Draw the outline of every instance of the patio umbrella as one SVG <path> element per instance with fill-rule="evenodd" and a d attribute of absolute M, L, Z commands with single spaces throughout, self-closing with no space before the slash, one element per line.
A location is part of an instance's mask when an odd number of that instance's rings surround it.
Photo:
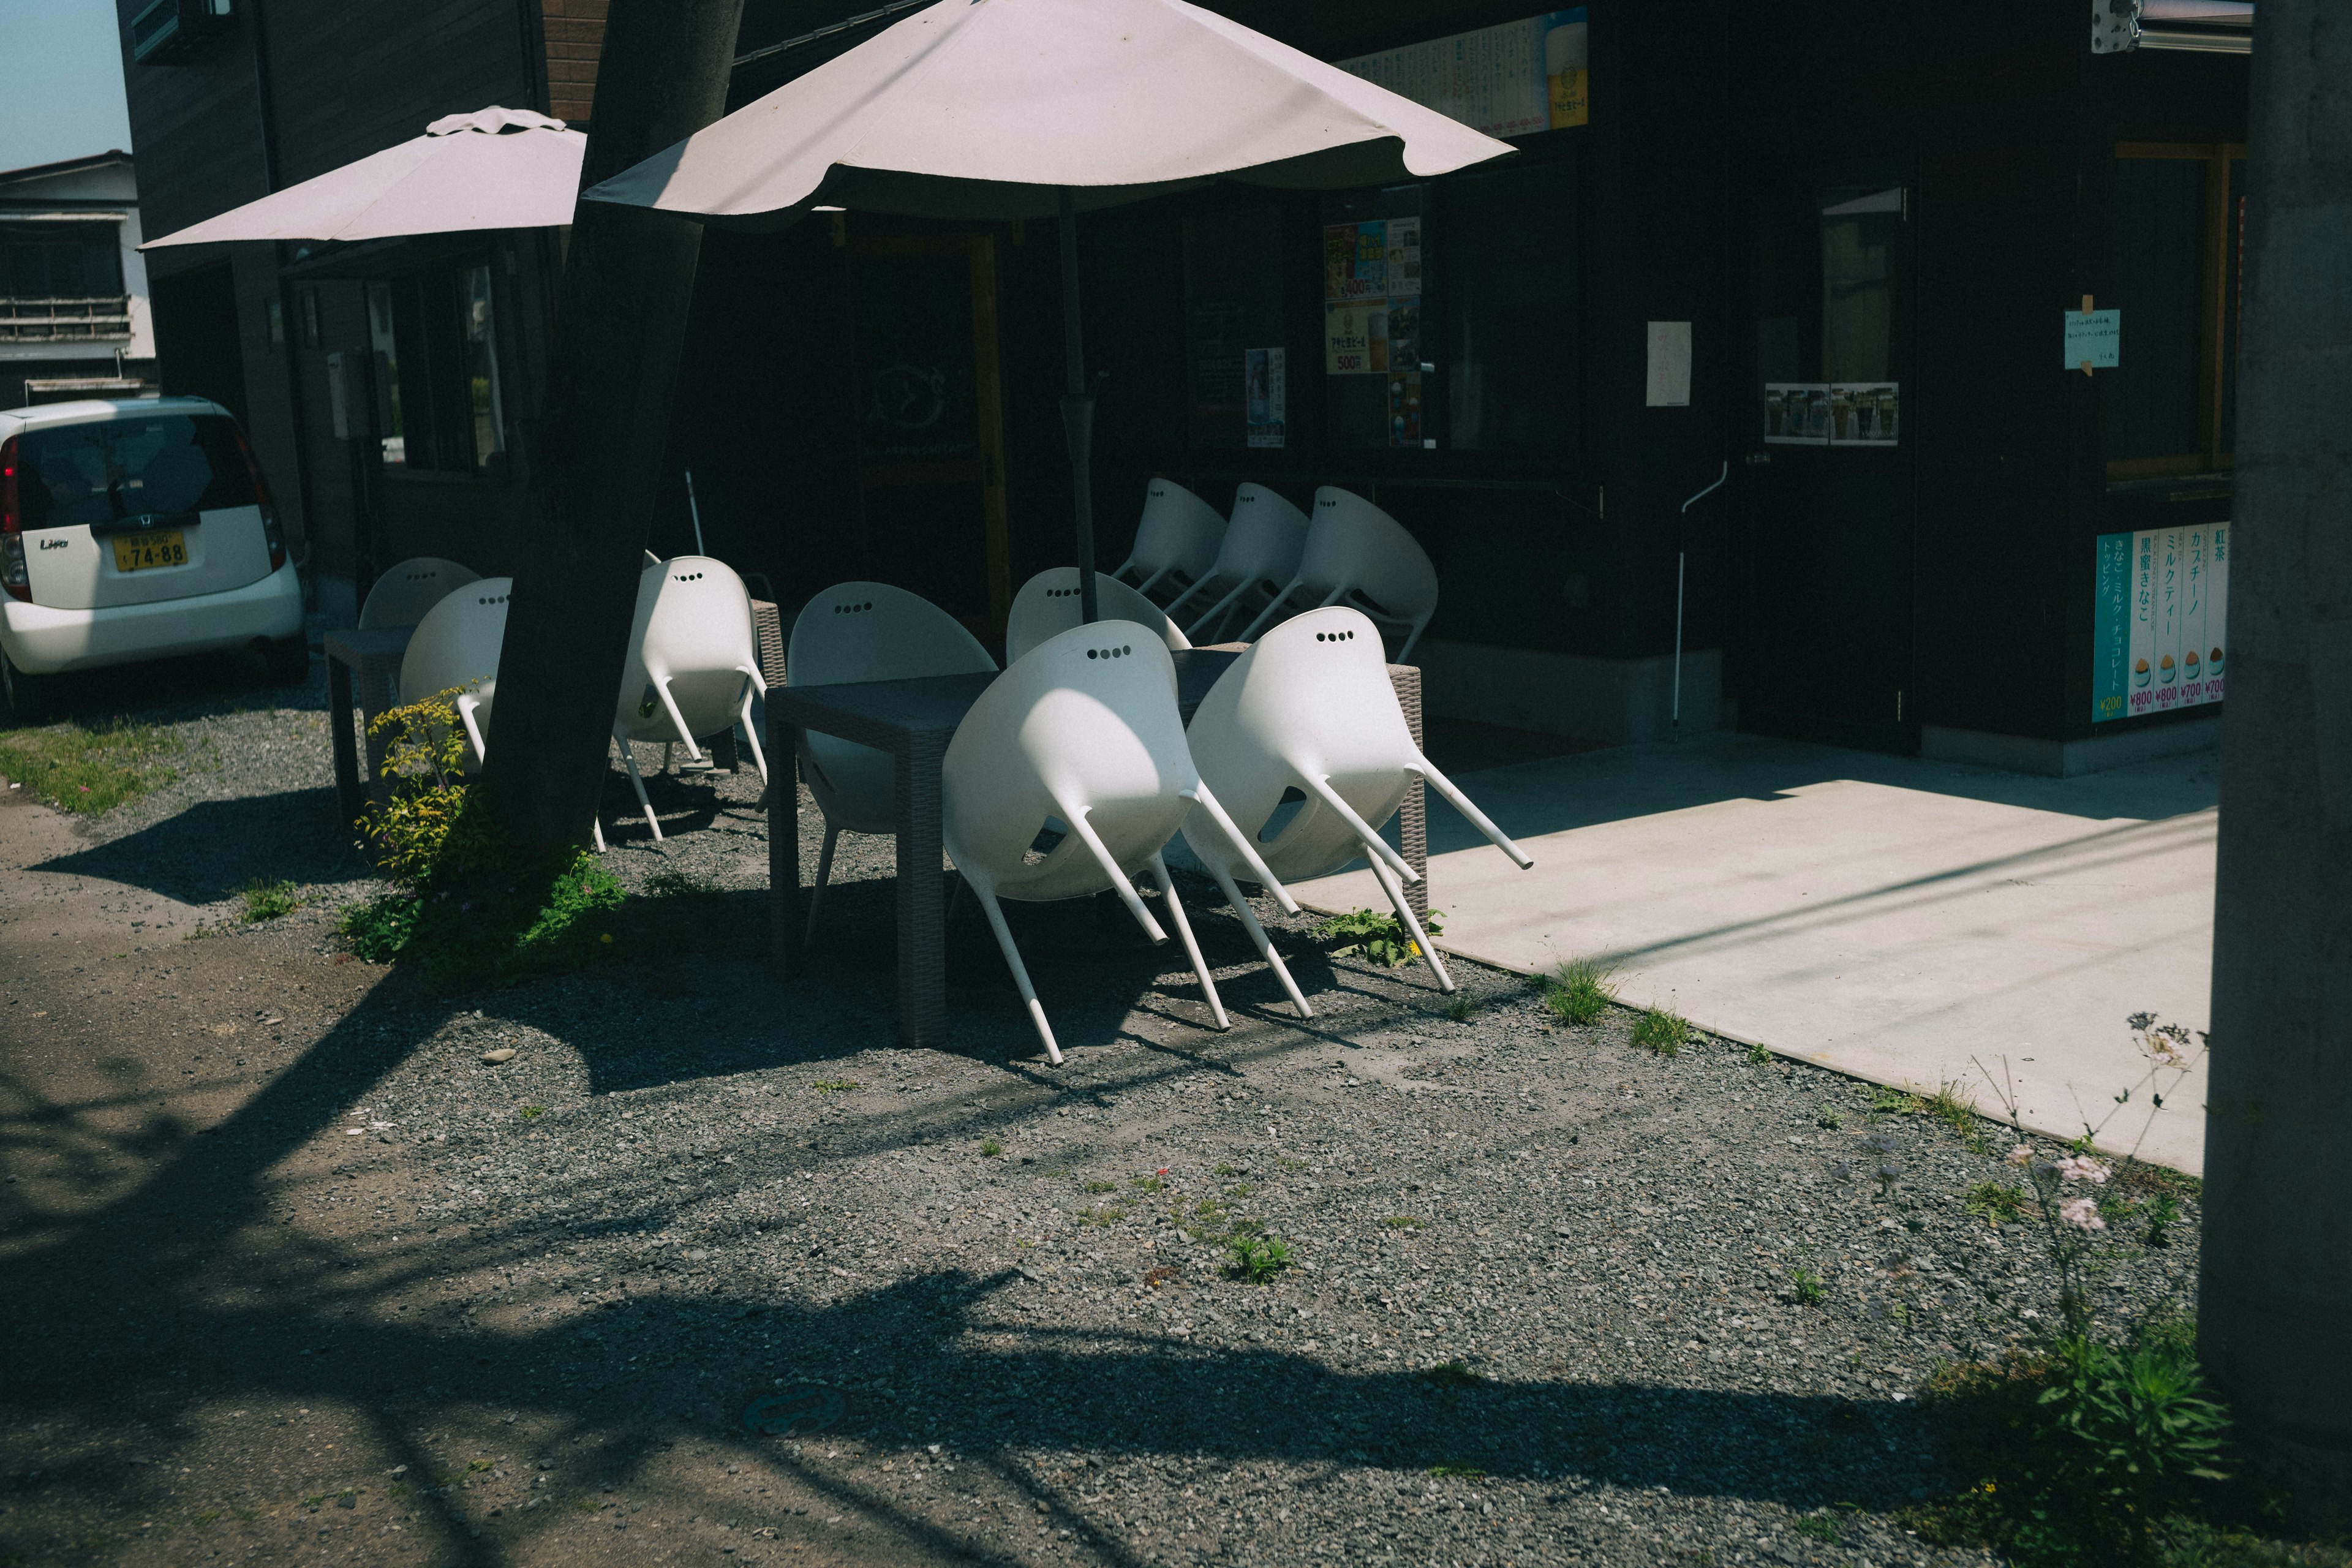
<path fill-rule="evenodd" d="M 1281 188 L 1345 189 L 1440 174 L 1513 151 L 1503 142 L 1183 0 L 940 0 L 843 55 L 584 193 L 582 199 L 640 205 L 742 229 L 782 228 L 818 205 L 958 221 L 1060 216 L 1067 387 L 1062 406 L 1073 464 L 1084 618 L 1096 619 L 1088 468 L 1093 402 L 1084 374 L 1074 215 L 1226 178 Z"/>
<path fill-rule="evenodd" d="M 146 244 L 141 249 L 224 241 L 314 239 L 349 241 L 472 230 L 562 226 L 572 221 L 587 137 L 559 121 L 531 111 L 493 107 L 436 120 L 419 136 Z"/>

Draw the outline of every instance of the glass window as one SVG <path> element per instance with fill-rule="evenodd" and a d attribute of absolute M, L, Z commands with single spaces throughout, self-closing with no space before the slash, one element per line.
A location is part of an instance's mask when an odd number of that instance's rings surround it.
<path fill-rule="evenodd" d="M 1432 436 L 1423 429 L 1423 404 L 1426 352 L 1422 332 L 1428 186 L 1416 184 L 1327 197 L 1322 209 L 1326 442 L 1333 448 L 1421 447 Z"/>
<path fill-rule="evenodd" d="M 2168 458 L 2198 451 L 2199 340 L 2202 306 L 2205 165 L 2190 159 L 2118 159 L 2114 196 L 2109 299 L 2095 303 L 2122 311 L 2121 364 L 2105 374 L 2105 404 L 2110 460 Z"/>
<path fill-rule="evenodd" d="M 1263 383 L 1268 363 L 1262 353 L 1254 363 L 1251 352 L 1283 349 L 1280 209 L 1265 206 L 1190 215 L 1183 223 L 1186 311 L 1189 440 L 1194 447 L 1232 448 L 1248 445 L 1253 423 L 1263 429 L 1279 419 L 1263 413 L 1255 421 L 1250 417 L 1253 395 L 1264 405 L 1270 388 L 1249 384 L 1253 367 Z"/>
<path fill-rule="evenodd" d="M 1872 190 L 1833 190 L 1824 193 L 1820 222 L 1822 267 L 1822 381 L 1833 383 L 1879 383 L 1893 380 L 1894 267 L 1906 203 L 1904 187 Z"/>
<path fill-rule="evenodd" d="M 502 475 L 505 464 L 504 427 L 489 267 L 479 265 L 411 272 L 369 286 L 371 339 L 376 363 L 383 462 L 415 470 Z"/>
<path fill-rule="evenodd" d="M 0 222 L 0 298 L 113 298 L 125 293 L 116 227 L 111 222 Z"/>
<path fill-rule="evenodd" d="M 1444 242 L 1438 278 L 1444 304 L 1449 447 L 1463 449 L 1574 457 L 1580 449 L 1578 404 L 1581 375 L 1575 324 L 1580 319 L 1575 165 L 1563 160 L 1455 176 L 1441 184 L 1439 216 Z"/>
<path fill-rule="evenodd" d="M 165 516 L 258 503 L 256 489 L 232 420 L 219 415 L 121 419 L 26 429 L 20 440 L 20 503 L 26 530 L 100 525 L 140 515 Z"/>

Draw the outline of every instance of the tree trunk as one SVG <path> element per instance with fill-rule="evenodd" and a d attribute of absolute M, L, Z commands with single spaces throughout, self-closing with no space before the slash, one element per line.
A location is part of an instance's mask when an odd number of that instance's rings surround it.
<path fill-rule="evenodd" d="M 2253 48 L 2246 263 L 2236 439 L 2236 524 L 2229 590 L 2230 674 L 2223 734 L 2200 1320 L 2200 1353 L 2252 1444 L 2284 1464 L 2310 1526 L 2345 1521 L 2352 1486 L 2352 9 L 2338 0 L 2262 0 Z"/>
<path fill-rule="evenodd" d="M 539 478 L 537 506 L 517 569 L 499 666 L 495 722 L 484 777 L 485 794 L 519 843 L 541 848 L 585 844 L 602 795 L 617 693 L 646 542 L 660 481 L 702 228 L 692 221 L 628 206 L 583 202 L 575 215 L 562 279 L 540 446 L 531 455 Z M 709 124 L 723 110 L 742 0 L 612 0 L 599 65 L 583 187 L 595 184 Z"/>

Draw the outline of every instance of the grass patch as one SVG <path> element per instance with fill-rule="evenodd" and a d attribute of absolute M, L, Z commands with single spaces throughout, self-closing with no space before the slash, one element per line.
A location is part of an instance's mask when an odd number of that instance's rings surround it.
<path fill-rule="evenodd" d="M 68 722 L 0 734 L 0 773 L 55 808 L 75 815 L 96 816 L 137 799 L 175 776 L 163 759 L 183 749 L 177 737 L 151 726 L 118 722 L 90 728 Z"/>
<path fill-rule="evenodd" d="M 1759 1044 L 1750 1045 L 1746 1054 L 1746 1060 L 1751 1065 L 1768 1065 L 1773 1060 L 1773 1055 L 1768 1048 Z"/>
<path fill-rule="evenodd" d="M 1381 1222 L 1387 1228 L 1408 1231 L 1418 1231 L 1425 1228 L 1425 1220 L 1412 1215 L 1399 1214 L 1387 1216 Z"/>
<path fill-rule="evenodd" d="M 1003 1152 L 1003 1146 L 1001 1142 L 993 1138 L 983 1139 L 980 1146 L 980 1152 L 983 1157 L 993 1158 L 1000 1156 Z"/>
<path fill-rule="evenodd" d="M 1221 1163 L 1213 1167 L 1213 1173 L 1222 1177 L 1232 1177 L 1241 1173 L 1237 1169 L 1229 1163 Z"/>
<path fill-rule="evenodd" d="M 1468 999 L 1457 996 L 1444 1010 L 1445 1016 L 1454 1022 L 1466 1024 L 1475 1016 L 1478 1008 Z"/>
<path fill-rule="evenodd" d="M 1586 958 L 1562 962 L 1544 980 L 1543 1003 L 1556 1016 L 1571 1025 L 1589 1026 L 1601 1017 L 1614 998 L 1613 971 Z"/>
<path fill-rule="evenodd" d="M 813 1091 L 822 1094 L 854 1092 L 861 1087 L 857 1081 L 845 1079 L 816 1079 L 812 1085 Z"/>
<path fill-rule="evenodd" d="M 1457 1461 L 1443 1461 L 1429 1468 L 1425 1473 L 1433 1478 L 1476 1480 L 1485 1479 L 1487 1473 L 1483 1468 Z"/>
<path fill-rule="evenodd" d="M 519 1118 L 528 1121 L 535 1120 L 546 1113 L 546 1107 L 535 1105 L 525 1105 L 518 1110 Z"/>
<path fill-rule="evenodd" d="M 1871 1109 L 1874 1113 L 1885 1115 L 1909 1115 L 1924 1113 L 1927 1108 L 1927 1102 L 1916 1095 L 1882 1086 L 1874 1088 Z"/>
<path fill-rule="evenodd" d="M 1226 1238 L 1225 1245 L 1233 1258 L 1228 1272 L 1234 1277 L 1253 1283 L 1265 1283 L 1293 1262 L 1289 1247 L 1278 1238 L 1257 1234 L 1237 1232 Z"/>
<path fill-rule="evenodd" d="M 1321 940 L 1337 942 L 1336 955 L 1359 955 L 1385 967 L 1397 968 L 1421 956 L 1420 950 L 1402 923 L 1393 916 L 1362 909 L 1328 920 L 1313 933 Z M 1443 912 L 1433 910 L 1421 919 L 1422 927 L 1433 937 L 1443 932 Z"/>
<path fill-rule="evenodd" d="M 1116 1205 L 1104 1205 L 1095 1208 L 1086 1208 L 1076 1211 L 1075 1217 L 1078 1226 L 1106 1227 L 1129 1217 L 1130 1210 Z"/>
<path fill-rule="evenodd" d="M 1297 1172 L 1307 1168 L 1307 1163 L 1302 1160 L 1287 1156 L 1277 1157 L 1275 1163 L 1278 1171 L 1287 1173 Z"/>
<path fill-rule="evenodd" d="M 1633 1043 L 1661 1056 L 1675 1056 L 1691 1039 L 1692 1030 L 1687 1021 L 1669 1009 L 1653 1007 L 1646 1010 L 1633 1030 Z"/>
<path fill-rule="evenodd" d="M 1118 1191 L 1118 1183 L 1109 1181 L 1089 1180 L 1082 1184 L 1082 1191 L 1090 1194 L 1097 1194 Z"/>
<path fill-rule="evenodd" d="M 1155 1194 L 1163 1191 L 1165 1184 L 1157 1174 L 1153 1175 L 1132 1179 L 1129 1184 L 1137 1191 Z"/>
<path fill-rule="evenodd" d="M 1970 1215 L 1985 1218 L 1989 1225 L 1996 1226 L 2004 1223 L 2016 1223 L 2024 1216 L 2024 1194 L 2018 1188 L 2000 1182 L 1987 1181 L 1975 1184 L 1968 1190 L 1964 1199 L 1964 1211 Z"/>
<path fill-rule="evenodd" d="M 1813 1270 L 1801 1267 L 1793 1267 L 1789 1269 L 1791 1290 L 1797 1301 L 1804 1305 L 1817 1305 L 1825 1299 L 1825 1285 L 1821 1276 Z"/>
<path fill-rule="evenodd" d="M 238 895 L 242 904 L 242 918 L 246 923 L 258 923 L 283 917 L 301 906 L 303 900 L 294 882 L 284 879 L 247 881 Z"/>
<path fill-rule="evenodd" d="M 1838 1544 L 1843 1536 L 1835 1517 L 1828 1514 L 1815 1514 L 1796 1520 L 1793 1528 L 1798 1533 L 1831 1545 Z"/>

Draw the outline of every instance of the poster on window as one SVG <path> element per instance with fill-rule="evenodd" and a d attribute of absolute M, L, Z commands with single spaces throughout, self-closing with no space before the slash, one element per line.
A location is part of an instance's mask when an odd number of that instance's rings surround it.
<path fill-rule="evenodd" d="M 1575 7 L 1337 62 L 1339 68 L 1496 137 L 1509 137 L 1586 124 L 1589 120 L 1588 9 Z"/>
<path fill-rule="evenodd" d="M 2092 700 L 2094 722 L 2148 715 L 2222 700 L 2226 678 L 2226 600 L 2231 523 L 2222 522 L 2102 535 L 2096 540 Z"/>
<path fill-rule="evenodd" d="M 1283 448 L 1286 443 L 1286 351 L 1281 347 L 1249 349 L 1246 353 L 1246 446 L 1253 448 Z"/>
<path fill-rule="evenodd" d="M 1764 396 L 1764 440 L 1769 444 L 1790 445 L 1826 445 L 1830 435 L 1831 388 L 1823 384 L 1767 383 Z"/>
<path fill-rule="evenodd" d="M 1417 447 L 1423 445 L 1422 425 L 1423 376 L 1416 371 L 1392 374 L 1390 381 L 1390 412 L 1389 446 L 1401 447 Z"/>
<path fill-rule="evenodd" d="M 1833 446 L 1891 447 L 1896 445 L 1899 430 L 1899 384 L 1891 383 L 1832 384 L 1829 390 L 1829 443 Z"/>

